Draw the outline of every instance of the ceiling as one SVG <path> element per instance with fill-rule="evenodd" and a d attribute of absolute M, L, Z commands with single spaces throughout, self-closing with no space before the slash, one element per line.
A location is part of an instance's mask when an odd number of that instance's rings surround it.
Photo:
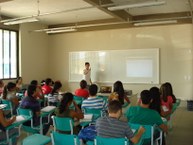
<path fill-rule="evenodd" d="M 93 26 L 95 29 L 100 27 L 104 29 L 108 28 L 119 27 L 124 27 L 129 26 L 133 27 L 134 22 L 158 21 L 161 20 L 176 20 L 180 23 L 192 23 L 192 18 L 193 0 L 0 0 L 0 12 L 2 19 L 8 18 L 15 18 L 35 16 L 39 21 L 35 23 L 40 23 L 48 25 L 50 28 L 57 27 L 73 26 L 74 25 L 79 26 L 86 25 L 80 29 L 86 29 L 88 25 L 88 27 Z M 108 7 L 118 5 L 122 5 L 138 3 L 150 2 L 154 1 L 166 1 L 166 4 L 158 6 L 152 6 L 126 9 L 122 10 L 112 11 L 108 10 Z"/>

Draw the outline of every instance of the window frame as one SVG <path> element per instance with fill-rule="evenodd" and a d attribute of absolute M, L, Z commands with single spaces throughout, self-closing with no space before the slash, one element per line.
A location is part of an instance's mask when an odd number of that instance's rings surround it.
<path fill-rule="evenodd" d="M 15 32 L 16 34 L 16 77 L 13 77 L 12 79 L 10 71 L 11 67 L 11 62 L 9 65 L 9 78 L 4 78 L 4 70 L 1 71 L 3 72 L 0 72 L 1 73 L 3 74 L 3 78 L 0 78 L 2 80 L 12 80 L 18 78 L 19 74 L 19 31 L 17 30 L 6 28 L 1 28 L 0 26 L 0 30 L 2 30 L 2 48 L 4 45 L 4 40 L 3 42 L 4 38 L 3 40 L 4 35 L 4 31 L 9 31 L 9 58 L 10 60 L 11 50 L 11 40 L 10 42 L 11 38 L 11 32 Z M 4 49 L 3 47 L 2 53 L 4 54 Z M 4 64 L 5 63 L 1 64 L 0 65 L 3 65 L 3 70 L 4 68 Z M 4 55 L 3 58 L 1 59 L 4 59 Z"/>

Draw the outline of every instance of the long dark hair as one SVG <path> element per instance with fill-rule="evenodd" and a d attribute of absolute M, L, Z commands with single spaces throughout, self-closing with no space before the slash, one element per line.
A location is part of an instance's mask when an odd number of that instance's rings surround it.
<path fill-rule="evenodd" d="M 30 84 L 28 87 L 27 91 L 28 95 L 28 96 L 32 97 L 32 96 L 36 90 L 37 86 L 33 84 Z"/>
<path fill-rule="evenodd" d="M 17 86 L 16 85 L 16 84 L 12 82 L 8 82 L 7 86 L 6 84 L 3 91 L 3 99 L 7 99 L 7 95 L 8 91 L 9 91 Z"/>
<path fill-rule="evenodd" d="M 152 103 L 151 101 L 149 108 L 155 110 L 160 114 L 161 114 L 161 100 L 160 95 L 159 88 L 155 87 L 154 87 L 150 88 L 149 92 L 150 90 L 150 95 L 152 99 Z"/>
<path fill-rule="evenodd" d="M 38 81 L 37 80 L 33 80 L 29 83 L 32 85 L 38 86 L 36 85 L 38 85 Z"/>
<path fill-rule="evenodd" d="M 56 94 L 56 91 L 62 87 L 62 86 L 61 82 L 57 81 L 54 83 L 53 89 L 51 93 L 53 95 L 55 92 Z"/>
<path fill-rule="evenodd" d="M 116 81 L 113 86 L 114 90 L 112 91 L 117 93 L 119 97 L 119 102 L 120 100 L 121 104 L 124 104 L 124 97 L 125 95 L 123 85 L 121 81 Z"/>
<path fill-rule="evenodd" d="M 67 110 L 69 106 L 68 107 L 68 103 L 73 101 L 73 94 L 68 92 L 62 95 L 63 96 L 61 102 L 59 106 L 59 113 L 62 113 Z"/>
<path fill-rule="evenodd" d="M 167 82 L 165 84 L 168 90 L 169 97 L 170 96 L 172 96 L 173 102 L 174 104 L 176 102 L 176 98 L 174 94 L 173 95 L 173 91 L 171 83 Z"/>
<path fill-rule="evenodd" d="M 45 81 L 45 84 L 48 85 L 52 82 L 52 79 L 51 78 L 47 78 Z"/>
<path fill-rule="evenodd" d="M 164 102 L 167 102 L 168 98 L 169 94 L 170 96 L 168 89 L 168 87 L 165 83 L 161 85 L 160 89 L 161 97 Z"/>

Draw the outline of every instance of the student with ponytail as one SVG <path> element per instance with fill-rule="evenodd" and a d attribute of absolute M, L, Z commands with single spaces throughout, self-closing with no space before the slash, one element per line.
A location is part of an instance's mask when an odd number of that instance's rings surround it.
<path fill-rule="evenodd" d="M 16 114 L 16 110 L 19 104 L 19 101 L 17 97 L 16 96 L 16 84 L 12 82 L 9 82 L 4 88 L 3 93 L 3 97 L 1 97 L 5 100 L 10 100 L 12 102 L 13 108 L 13 114 Z"/>
<path fill-rule="evenodd" d="M 84 116 L 82 112 L 78 106 L 74 100 L 73 102 L 73 94 L 68 92 L 62 95 L 63 96 L 60 103 L 59 107 L 57 108 L 55 112 L 56 114 L 56 116 L 61 117 L 68 117 L 74 119 L 76 121 L 75 119 L 79 119 L 78 120 L 83 118 Z M 74 127 L 74 133 L 77 134 L 79 129 L 80 128 Z M 70 108 L 72 102 L 75 108 L 75 110 L 71 109 Z M 76 124 L 75 125 L 76 127 Z"/>

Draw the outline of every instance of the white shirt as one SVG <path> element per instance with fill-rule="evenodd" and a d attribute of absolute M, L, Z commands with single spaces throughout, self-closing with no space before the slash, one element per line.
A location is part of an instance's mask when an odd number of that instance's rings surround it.
<path fill-rule="evenodd" d="M 91 70 L 90 69 L 86 70 L 88 69 L 84 69 L 83 72 L 83 78 L 87 83 L 89 86 L 91 84 L 90 80 L 91 74 Z"/>

